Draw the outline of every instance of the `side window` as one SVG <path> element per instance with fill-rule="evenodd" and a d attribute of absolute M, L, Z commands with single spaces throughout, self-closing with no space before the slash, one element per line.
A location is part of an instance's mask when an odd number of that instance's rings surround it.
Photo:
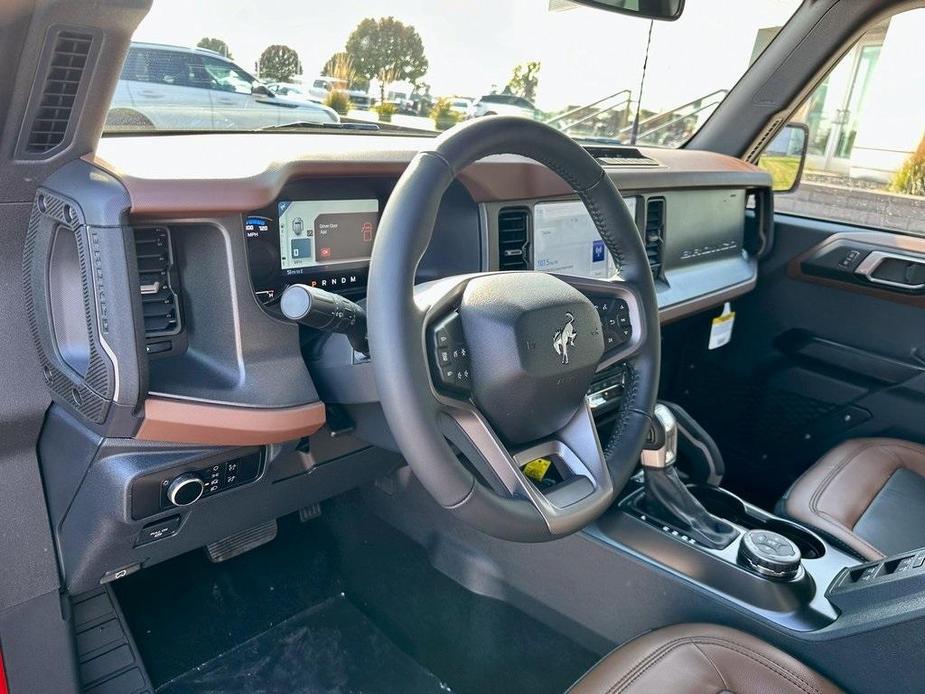
<path fill-rule="evenodd" d="M 839 62 L 791 119 L 808 127 L 808 151 L 800 185 L 795 192 L 777 196 L 775 206 L 779 211 L 891 230 L 925 233 L 925 81 L 918 79 L 912 66 L 921 64 L 922 38 L 925 34 L 925 8 L 898 14 L 869 30 Z"/>
<path fill-rule="evenodd" d="M 202 61 L 209 88 L 222 91 L 250 94 L 253 88 L 254 78 L 230 63 L 205 56 Z"/>
<path fill-rule="evenodd" d="M 147 65 L 150 52 L 143 49 L 130 48 L 126 58 L 120 78 L 121 80 L 125 80 L 145 82 L 149 81 Z"/>
<path fill-rule="evenodd" d="M 183 54 L 176 52 L 157 50 L 146 50 L 142 52 L 148 82 L 173 86 L 189 86 L 190 78 L 190 73 Z"/>

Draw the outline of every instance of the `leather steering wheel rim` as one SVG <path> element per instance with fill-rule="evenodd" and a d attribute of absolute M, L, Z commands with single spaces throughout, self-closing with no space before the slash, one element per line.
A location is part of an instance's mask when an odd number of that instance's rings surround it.
<path fill-rule="evenodd" d="M 368 335 L 379 398 L 394 439 L 419 481 L 437 502 L 469 524 L 496 537 L 520 541 L 545 541 L 576 531 L 603 513 L 626 483 L 637 464 L 657 397 L 660 357 L 659 323 L 654 283 L 645 250 L 634 221 L 614 184 L 593 157 L 566 135 L 546 125 L 519 117 L 494 116 L 470 121 L 443 134 L 433 142 L 433 147 L 416 155 L 399 180 L 385 208 L 371 258 L 368 287 Z M 581 199 L 617 265 L 619 281 L 633 288 L 638 296 L 644 341 L 626 363 L 627 371 L 626 393 L 617 413 L 615 429 L 602 454 L 613 487 L 592 504 L 566 511 L 554 527 L 523 498 L 499 495 L 485 486 L 457 457 L 448 444 L 430 378 L 422 324 L 424 314 L 415 298 L 414 276 L 420 260 L 429 244 L 442 195 L 462 169 L 483 157 L 510 153 L 533 159 L 560 175 Z"/>

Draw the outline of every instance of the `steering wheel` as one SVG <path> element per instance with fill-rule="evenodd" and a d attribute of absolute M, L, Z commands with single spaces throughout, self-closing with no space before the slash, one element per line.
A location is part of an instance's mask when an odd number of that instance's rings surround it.
<path fill-rule="evenodd" d="M 660 357 L 660 335 L 654 283 L 640 234 L 617 188 L 596 161 L 578 144 L 550 126 L 519 117 L 496 116 L 470 121 L 436 138 L 433 149 L 418 153 L 399 180 L 384 210 L 372 255 L 368 285 L 368 337 L 379 398 L 395 441 L 420 482 L 439 504 L 482 532 L 514 541 L 546 541 L 574 532 L 600 516 L 623 488 L 638 461 L 656 400 Z M 476 160 L 495 154 L 517 154 L 538 161 L 562 177 L 583 202 L 619 269 L 610 281 L 531 272 L 498 272 L 456 276 L 415 286 L 415 271 L 430 241 L 442 196 L 458 173 Z M 625 392 L 612 435 L 603 450 L 585 394 L 595 373 L 621 360 L 626 366 Z"/>

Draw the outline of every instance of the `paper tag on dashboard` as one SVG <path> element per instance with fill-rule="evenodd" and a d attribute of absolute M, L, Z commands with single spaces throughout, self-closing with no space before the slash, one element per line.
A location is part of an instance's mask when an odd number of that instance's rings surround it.
<path fill-rule="evenodd" d="M 730 303 L 726 301 L 721 315 L 712 319 L 711 329 L 709 339 L 708 350 L 713 350 L 728 344 L 731 340 L 735 317 L 735 313 L 731 309 Z"/>

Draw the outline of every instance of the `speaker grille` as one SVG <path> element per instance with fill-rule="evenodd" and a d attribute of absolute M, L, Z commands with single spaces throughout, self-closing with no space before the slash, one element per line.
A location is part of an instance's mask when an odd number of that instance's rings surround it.
<path fill-rule="evenodd" d="M 36 196 L 24 244 L 23 265 L 23 280 L 25 307 L 30 331 L 35 345 L 46 383 L 59 398 L 91 421 L 98 424 L 104 422 L 114 393 L 114 374 L 112 367 L 97 346 L 97 339 L 90 340 L 86 373 L 78 374 L 61 362 L 54 344 L 54 336 L 49 327 L 40 324 L 49 313 L 46 290 L 48 268 L 47 264 L 48 248 L 56 234 L 74 234 L 79 255 L 80 288 L 73 288 L 82 292 L 84 316 L 88 335 L 96 335 L 93 282 L 91 276 L 86 231 L 75 205 L 45 191 L 40 191 Z"/>

